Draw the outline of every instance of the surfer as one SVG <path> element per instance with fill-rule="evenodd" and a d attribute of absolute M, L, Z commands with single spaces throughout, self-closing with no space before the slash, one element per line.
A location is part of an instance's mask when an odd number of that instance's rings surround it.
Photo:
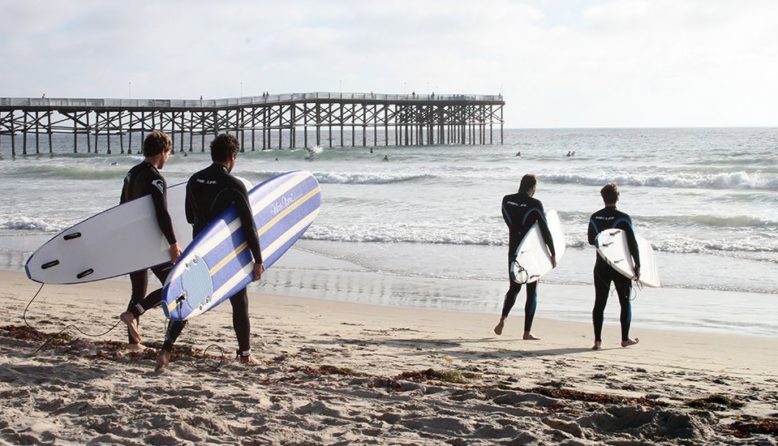
<path fill-rule="evenodd" d="M 159 279 L 160 283 L 164 282 L 173 265 L 181 254 L 181 249 L 176 239 L 167 206 L 166 191 L 166 181 L 159 171 L 163 168 L 171 153 L 172 147 L 171 138 L 162 131 L 155 130 L 146 137 L 143 144 L 144 160 L 132 168 L 125 176 L 120 200 L 121 204 L 150 194 L 154 206 L 157 223 L 169 245 L 170 262 L 150 268 L 154 275 Z M 148 269 L 144 269 L 129 274 L 131 285 L 131 296 L 127 311 L 121 314 L 120 319 L 128 326 L 129 350 L 141 350 L 138 322 L 139 316 L 143 312 L 138 312 L 136 308 L 146 295 L 148 283 Z"/>
<path fill-rule="evenodd" d="M 519 188 L 518 193 L 505 196 L 502 201 L 502 211 L 503 217 L 509 229 L 509 252 L 508 259 L 510 287 L 505 296 L 501 317 L 494 329 L 495 334 L 500 335 L 503 330 L 505 321 L 515 302 L 522 285 L 516 282 L 512 266 L 517 257 L 517 249 L 522 240 L 534 223 L 538 222 L 545 243 L 551 255 L 552 267 L 556 266 L 555 250 L 552 238 L 545 219 L 545 213 L 541 202 L 533 197 L 536 190 L 537 178 L 532 174 L 527 174 L 522 177 Z M 537 281 L 527 284 L 527 296 L 525 304 L 525 315 L 523 340 L 540 340 L 531 334 L 531 328 L 537 304 Z"/>
<path fill-rule="evenodd" d="M 210 146 L 211 156 L 213 163 L 208 167 L 192 175 L 187 184 L 185 205 L 187 221 L 193 225 L 193 239 L 223 211 L 234 204 L 238 212 L 249 249 L 254 259 L 253 270 L 253 281 L 259 280 L 264 270 L 257 231 L 245 186 L 242 182 L 230 174 L 235 165 L 239 149 L 239 142 L 233 135 L 221 134 L 214 139 Z M 248 311 L 248 297 L 245 287 L 231 297 L 233 326 L 238 342 L 237 356 L 241 362 L 252 364 L 259 363 L 251 354 L 250 341 L 250 321 Z M 169 362 L 173 345 L 185 326 L 187 321 L 173 321 L 168 326 L 165 341 L 157 359 L 157 370 L 164 368 Z"/>
<path fill-rule="evenodd" d="M 604 317 L 604 312 L 610 290 L 610 285 L 612 281 L 617 291 L 621 308 L 620 317 L 622 341 L 622 347 L 638 344 L 639 339 L 629 339 L 629 332 L 631 321 L 631 304 L 629 299 L 632 285 L 630 279 L 622 275 L 611 267 L 599 254 L 594 267 L 595 302 L 592 315 L 594 328 L 595 342 L 592 350 L 600 350 L 602 341 L 601 336 Z M 616 209 L 616 204 L 619 198 L 618 186 L 614 183 L 608 183 L 600 191 L 605 207 L 592 215 L 588 226 L 588 240 L 590 245 L 596 246 L 597 235 L 602 231 L 615 228 L 624 230 L 627 237 L 627 242 L 635 267 L 635 280 L 640 278 L 640 261 L 637 242 L 635 236 L 630 216 Z"/>

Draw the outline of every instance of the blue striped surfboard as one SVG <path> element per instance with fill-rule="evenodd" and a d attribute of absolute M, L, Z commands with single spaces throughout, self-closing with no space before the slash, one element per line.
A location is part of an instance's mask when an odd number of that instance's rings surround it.
<path fill-rule="evenodd" d="M 167 279 L 162 294 L 162 305 L 167 317 L 172 320 L 186 320 L 210 310 L 229 298 L 251 282 L 252 260 L 238 214 L 234 207 L 226 210 L 195 238 L 184 252 Z M 263 260 L 266 269 L 271 267 L 295 242 L 306 230 L 318 214 L 321 201 L 320 187 L 317 181 L 309 172 L 296 171 L 279 175 L 266 181 L 249 191 L 249 198 L 258 233 Z"/>

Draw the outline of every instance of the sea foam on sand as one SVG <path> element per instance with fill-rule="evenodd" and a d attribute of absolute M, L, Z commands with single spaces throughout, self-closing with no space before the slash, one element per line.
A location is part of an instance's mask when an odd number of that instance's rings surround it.
<path fill-rule="evenodd" d="M 0 324 L 0 444 L 199 444 L 208 443 L 271 444 L 632 444 L 776 444 L 778 407 L 778 341 L 765 337 L 729 336 L 632 328 L 641 344 L 627 349 L 619 347 L 618 326 L 605 325 L 603 351 L 591 351 L 591 325 L 537 319 L 532 330 L 542 341 L 521 341 L 521 311 L 509 318 L 502 337 L 491 333 L 498 316 L 388 307 L 255 294 L 251 296 L 252 344 L 261 366 L 242 366 L 231 359 L 235 344 L 229 304 L 191 321 L 183 334 L 169 367 L 161 374 L 153 373 L 155 350 L 133 355 L 123 348 L 126 336 L 122 325 L 100 339 L 82 335 L 72 328 L 53 340 L 49 337 L 71 323 L 88 333 L 101 333 L 115 323 L 129 296 L 129 282 L 120 279 L 74 286 L 45 286 L 27 313 L 28 328 L 20 317 L 38 286 L 18 273 L 0 272 L 0 302 L 4 309 Z M 147 345 L 159 345 L 165 324 L 159 310 L 141 318 L 141 332 Z"/>

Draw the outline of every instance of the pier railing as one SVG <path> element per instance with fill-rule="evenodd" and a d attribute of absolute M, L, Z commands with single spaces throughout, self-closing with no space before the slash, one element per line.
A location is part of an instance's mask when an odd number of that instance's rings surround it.
<path fill-rule="evenodd" d="M 350 144 L 355 147 L 358 130 L 362 146 L 373 145 L 492 144 L 494 126 L 500 126 L 500 144 L 503 139 L 503 108 L 505 103 L 502 95 L 446 94 L 392 94 L 325 92 L 307 92 L 213 99 L 25 98 L 0 98 L 0 154 L 9 141 L 12 156 L 17 154 L 17 134 L 22 138 L 21 154 L 28 154 L 28 136 L 35 136 L 35 154 L 41 151 L 41 135 L 48 136 L 48 151 L 53 152 L 52 134 L 72 134 L 73 152 L 78 153 L 79 142 L 86 142 L 87 152 L 98 152 L 98 144 L 102 136 L 105 153 L 111 153 L 111 142 L 118 143 L 122 154 L 125 150 L 124 136 L 128 137 L 127 153 L 133 152 L 132 135 L 139 134 L 141 141 L 148 130 L 161 129 L 178 138 L 179 151 L 185 151 L 185 137 L 189 137 L 189 152 L 194 149 L 194 135 L 201 136 L 200 151 L 205 149 L 205 135 L 230 132 L 240 136 L 244 150 L 249 148 L 244 143 L 249 132 L 250 150 L 299 146 L 299 141 L 308 148 L 309 130 L 315 133 L 309 137 L 318 145 L 322 145 L 322 131 L 329 131 L 328 145 L 348 145 L 346 130 L 351 130 Z"/>

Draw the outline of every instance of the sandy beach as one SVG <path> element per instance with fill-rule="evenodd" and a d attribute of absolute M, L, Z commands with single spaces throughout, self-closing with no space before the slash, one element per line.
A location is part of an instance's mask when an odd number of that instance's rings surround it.
<path fill-rule="evenodd" d="M 0 301 L 4 309 L 0 325 L 0 443 L 5 444 L 507 444 L 623 445 L 662 444 L 776 444 L 778 440 L 778 342 L 774 338 L 650 330 L 632 327 L 641 344 L 621 349 L 617 325 L 605 325 L 603 351 L 592 352 L 590 324 L 537 319 L 532 331 L 543 340 L 521 341 L 521 312 L 509 319 L 502 337 L 491 332 L 498 315 L 377 306 L 251 293 L 252 343 L 261 366 L 245 367 L 232 360 L 235 343 L 228 304 L 192 321 L 181 338 L 169 368 L 154 374 L 155 349 L 138 354 L 124 350 L 125 331 L 121 325 L 103 337 L 89 337 L 71 328 L 39 349 L 49 337 L 72 323 L 87 334 L 106 332 L 116 321 L 129 295 L 129 283 L 122 279 L 75 286 L 46 285 L 27 312 L 27 328 L 21 314 L 39 286 L 18 272 L 0 272 Z M 160 310 L 142 318 L 141 330 L 146 346 L 160 346 L 165 322 Z M 581 292 L 580 287 L 568 286 L 567 293 Z"/>

